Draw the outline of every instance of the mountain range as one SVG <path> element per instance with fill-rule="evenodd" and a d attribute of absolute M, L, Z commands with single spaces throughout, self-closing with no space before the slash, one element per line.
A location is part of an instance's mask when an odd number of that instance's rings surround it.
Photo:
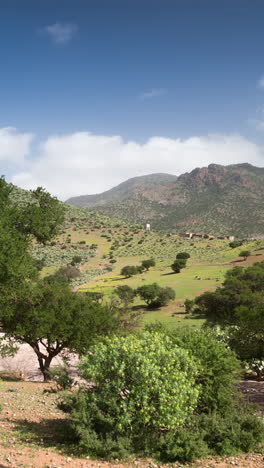
<path fill-rule="evenodd" d="M 79 207 L 93 209 L 106 215 L 139 224 L 151 223 L 151 228 L 174 232 L 190 231 L 221 235 L 234 235 L 238 237 L 254 237 L 264 235 L 264 168 L 259 168 L 245 163 L 226 166 L 211 164 L 207 167 L 197 168 L 178 177 L 174 175 L 160 173 L 132 178 L 109 190 L 100 194 L 79 196 L 68 199 L 66 203 Z"/>

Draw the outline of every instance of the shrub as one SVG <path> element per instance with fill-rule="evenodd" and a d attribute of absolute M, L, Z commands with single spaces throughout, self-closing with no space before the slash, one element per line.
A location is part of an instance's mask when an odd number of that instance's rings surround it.
<path fill-rule="evenodd" d="M 59 269 L 56 273 L 56 275 L 60 276 L 64 276 L 68 281 L 79 277 L 81 273 L 79 269 L 71 265 L 69 265 Z"/>
<path fill-rule="evenodd" d="M 130 277 L 137 274 L 138 272 L 137 267 L 135 266 L 131 266 L 127 265 L 122 268 L 120 273 L 121 275 L 126 277 Z"/>
<path fill-rule="evenodd" d="M 148 326 L 146 330 L 137 335 L 131 335 L 125 338 L 108 338 L 102 343 L 95 345 L 84 359 L 81 368 L 82 377 L 94 385 L 82 388 L 63 401 L 63 408 L 70 413 L 71 426 L 82 450 L 90 455 L 109 458 L 122 457 L 132 454 L 151 456 L 166 462 L 189 462 L 207 455 L 234 455 L 239 451 L 253 451 L 263 440 L 263 424 L 260 418 L 256 418 L 252 412 L 252 408 L 236 397 L 234 384 L 239 373 L 239 363 L 234 354 L 218 341 L 210 331 L 184 330 L 169 332 L 159 324 Z"/>
<path fill-rule="evenodd" d="M 233 241 L 229 243 L 229 247 L 234 248 L 238 247 L 242 245 L 243 245 L 243 241 L 237 240 L 235 241 Z"/>
<path fill-rule="evenodd" d="M 73 386 L 74 382 L 74 379 L 70 376 L 69 371 L 68 361 L 67 359 L 63 359 L 63 363 L 61 365 L 55 366 L 49 370 L 49 376 L 52 381 L 56 382 L 57 385 L 59 390 L 65 390 L 69 389 Z"/>
<path fill-rule="evenodd" d="M 160 437 L 164 431 L 173 430 L 183 424 L 193 411 L 199 394 L 198 387 L 193 385 L 197 371 L 197 366 L 188 353 L 175 345 L 169 337 L 165 338 L 158 333 L 145 332 L 138 335 L 131 335 L 125 338 L 119 337 L 110 338 L 92 348 L 90 354 L 84 358 L 80 369 L 82 377 L 94 384 L 92 388 L 84 388 L 77 392 L 66 402 L 71 414 L 71 424 L 79 440 L 80 447 L 87 453 L 94 456 L 105 457 L 119 457 L 134 451 L 145 450 L 152 451 L 152 447 L 147 449 L 146 445 L 152 446 L 154 440 Z"/>
<path fill-rule="evenodd" d="M 195 305 L 195 304 L 194 300 L 186 299 L 184 303 L 185 308 L 185 312 L 188 314 L 192 313 L 193 309 Z"/>
<path fill-rule="evenodd" d="M 73 267 L 76 263 L 77 264 L 82 262 L 82 257 L 78 255 L 75 255 L 72 259 L 71 264 Z"/>
<path fill-rule="evenodd" d="M 187 252 L 181 252 L 176 255 L 176 259 L 186 259 L 190 258 L 190 254 Z"/>

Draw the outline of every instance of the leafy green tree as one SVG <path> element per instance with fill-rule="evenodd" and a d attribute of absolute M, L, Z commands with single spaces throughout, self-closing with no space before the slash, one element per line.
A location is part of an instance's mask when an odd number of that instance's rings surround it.
<path fill-rule="evenodd" d="M 76 267 L 69 264 L 69 265 L 62 267 L 56 272 L 56 275 L 61 276 L 63 276 L 69 281 L 73 279 L 78 278 L 81 274 L 80 270 Z"/>
<path fill-rule="evenodd" d="M 243 245 L 243 241 L 239 240 L 234 240 L 236 241 L 232 241 L 229 243 L 229 247 L 233 248 L 231 249 L 236 248 L 240 246 Z"/>
<path fill-rule="evenodd" d="M 1 213 L 0 222 L 0 309 L 1 307 L 1 298 L 10 294 L 12 295 L 19 287 L 21 281 L 36 278 L 37 275 L 35 262 L 30 255 L 29 250 L 32 242 L 32 238 L 39 242 L 45 243 L 58 233 L 62 223 L 64 211 L 61 204 L 42 189 L 40 188 L 32 192 L 32 201 L 21 206 L 13 205 L 11 197 L 13 188 L 5 182 L 3 176 L 0 180 L 0 209 Z"/>
<path fill-rule="evenodd" d="M 184 303 L 185 308 L 185 312 L 188 314 L 192 313 L 192 312 L 194 308 L 195 303 L 194 300 L 186 299 Z"/>
<path fill-rule="evenodd" d="M 168 304 L 170 300 L 175 300 L 175 293 L 173 289 L 169 287 L 162 288 L 156 283 L 151 284 L 145 285 L 137 288 L 136 293 L 146 302 L 149 307 L 159 307 L 164 306 Z"/>
<path fill-rule="evenodd" d="M 131 266 L 127 265 L 122 268 L 120 273 L 121 275 L 126 277 L 127 278 L 136 275 L 138 272 L 138 270 L 136 266 Z"/>
<path fill-rule="evenodd" d="M 135 268 L 137 268 L 137 272 L 140 274 L 142 274 L 145 270 L 145 268 L 141 265 L 140 265 Z"/>
<path fill-rule="evenodd" d="M 127 307 L 130 302 L 131 304 L 134 300 L 135 296 L 135 290 L 127 285 L 121 285 L 116 288 L 114 292 L 120 299 L 124 304 Z"/>
<path fill-rule="evenodd" d="M 152 257 L 151 259 L 143 260 L 142 262 L 142 266 L 144 269 L 148 271 L 150 267 L 154 267 L 156 264 L 155 260 Z"/>
<path fill-rule="evenodd" d="M 243 250 L 239 253 L 239 257 L 243 257 L 245 261 L 251 254 L 250 250 Z"/>
<path fill-rule="evenodd" d="M 18 297 L 9 298 L 5 305 L 5 310 L 1 314 L 1 325 L 6 337 L 21 343 L 26 343 L 35 351 L 45 382 L 49 377 L 49 370 L 52 359 L 65 349 L 80 354 L 86 351 L 98 336 L 104 336 L 108 333 L 117 329 L 119 323 L 116 311 L 112 311 L 92 301 L 85 295 L 73 292 L 67 282 L 55 277 L 53 281 L 40 280 L 34 283 L 24 282 L 20 289 Z"/>
<path fill-rule="evenodd" d="M 186 267 L 186 264 L 187 260 L 183 258 L 184 259 L 176 259 L 171 266 L 172 270 L 176 273 L 180 273 L 181 269 Z"/>
<path fill-rule="evenodd" d="M 32 197 L 32 202 L 27 204 L 19 209 L 18 210 L 18 216 L 16 224 L 16 228 L 25 235 L 33 236 L 40 242 L 44 244 L 57 235 L 60 231 L 61 226 L 64 220 L 64 209 L 62 204 L 57 199 L 53 197 L 41 187 L 39 187 L 35 190 L 31 191 Z"/>
<path fill-rule="evenodd" d="M 63 220 L 63 209 L 60 203 L 41 188 L 32 193 L 32 201 L 21 206 L 13 204 L 11 199 L 12 189 L 1 177 L 0 183 L 0 314 L 1 330 L 4 334 L 5 343 L 3 350 L 7 351 L 6 344 L 15 342 L 28 343 L 37 355 L 41 372 L 45 380 L 48 378 L 48 372 L 52 359 L 60 353 L 64 348 L 81 353 L 92 343 L 96 336 L 103 334 L 117 328 L 119 321 L 117 311 L 111 311 L 94 303 L 88 297 L 72 292 L 63 275 L 56 275 L 40 280 L 34 259 L 29 255 L 32 239 L 45 243 L 58 233 L 60 225 Z"/>
<path fill-rule="evenodd" d="M 207 324 L 211 326 L 218 325 L 225 329 L 229 338 L 229 344 L 238 354 L 243 359 L 257 358 L 264 359 L 264 262 L 260 262 L 246 268 L 236 267 L 227 272 L 225 280 L 222 287 L 213 292 L 207 292 L 196 298 L 195 301 L 197 308 L 193 311 L 204 314 L 207 320 Z"/>
<path fill-rule="evenodd" d="M 187 252 L 181 252 L 176 255 L 176 259 L 186 259 L 186 260 L 190 258 L 190 254 Z"/>

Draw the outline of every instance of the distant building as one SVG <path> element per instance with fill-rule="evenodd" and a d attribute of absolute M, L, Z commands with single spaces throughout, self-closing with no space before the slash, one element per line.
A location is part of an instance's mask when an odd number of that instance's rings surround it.
<path fill-rule="evenodd" d="M 235 237 L 236 236 L 232 236 L 233 235 L 229 236 L 218 236 L 217 239 L 226 240 L 234 241 Z"/>
<path fill-rule="evenodd" d="M 187 233 L 180 233 L 179 236 L 183 238 L 187 238 L 191 239 L 193 235 L 193 233 L 189 232 L 185 232 Z"/>
<path fill-rule="evenodd" d="M 146 225 L 146 230 L 149 231 L 150 231 L 150 225 L 148 222 Z"/>

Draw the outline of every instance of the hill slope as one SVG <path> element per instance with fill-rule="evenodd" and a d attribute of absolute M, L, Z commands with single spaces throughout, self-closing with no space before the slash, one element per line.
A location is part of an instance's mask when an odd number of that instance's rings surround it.
<path fill-rule="evenodd" d="M 264 168 L 258 168 L 248 164 L 241 164 L 226 166 L 212 164 L 207 167 L 199 168 L 178 177 L 166 174 L 155 174 L 131 179 L 108 191 L 101 194 L 71 198 L 66 202 L 77 206 L 88 207 L 109 216 L 114 216 L 130 222 L 141 223 L 150 222 L 153 228 L 178 232 L 188 230 L 195 232 L 205 232 L 215 234 L 232 234 L 236 236 L 257 236 L 264 235 Z"/>

